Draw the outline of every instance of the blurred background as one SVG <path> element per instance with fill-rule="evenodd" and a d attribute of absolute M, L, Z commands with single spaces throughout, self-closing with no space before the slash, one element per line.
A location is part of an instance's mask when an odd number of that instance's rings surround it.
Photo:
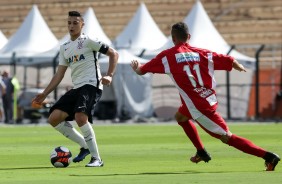
<path fill-rule="evenodd" d="M 245 65 L 248 69 L 248 73 L 230 72 L 216 72 L 219 111 L 226 120 L 274 120 L 281 123 L 282 115 L 282 4 L 280 0 L 203 0 L 199 1 L 195 0 L 83 0 L 0 0 L 0 72 L 8 71 L 10 78 L 17 79 L 14 86 L 13 117 L 14 122 L 22 123 L 22 119 L 30 119 L 33 123 L 46 116 L 46 110 L 67 90 L 72 87 L 69 70 L 60 86 L 49 97 L 47 106 L 42 109 L 33 109 L 30 105 L 30 95 L 23 95 L 37 92 L 45 88 L 56 69 L 59 45 L 68 39 L 67 20 L 67 12 L 71 10 L 78 10 L 84 15 L 85 23 L 84 32 L 91 37 L 95 37 L 117 49 L 120 53 L 119 65 L 112 85 L 104 88 L 103 96 L 95 111 L 95 117 L 99 120 L 111 120 L 115 123 L 133 119 L 137 122 L 158 121 L 167 121 L 172 119 L 180 103 L 178 93 L 167 76 L 163 75 L 153 75 L 137 76 L 132 73 L 129 63 L 134 57 L 144 63 L 153 57 L 162 50 L 172 46 L 170 35 L 171 25 L 181 20 L 188 24 L 192 36 L 190 43 L 191 45 L 204 48 L 224 54 L 230 54 Z M 107 59 L 100 55 L 100 65 L 102 73 L 106 73 L 107 65 Z M 20 102 L 24 99 L 27 103 Z"/>

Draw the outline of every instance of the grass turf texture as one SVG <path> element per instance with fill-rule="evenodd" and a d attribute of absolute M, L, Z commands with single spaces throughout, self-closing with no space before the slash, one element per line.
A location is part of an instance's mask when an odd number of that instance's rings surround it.
<path fill-rule="evenodd" d="M 104 161 L 105 166 L 101 168 L 87 168 L 83 166 L 91 159 L 88 156 L 83 162 L 77 163 L 71 163 L 68 168 L 55 168 L 51 165 L 49 157 L 51 151 L 54 147 L 62 145 L 67 147 L 71 150 L 73 155 L 77 154 L 79 150 L 78 146 L 65 138 L 48 126 L 0 126 L 0 184 L 65 184 L 76 183 L 83 184 L 88 182 L 98 184 L 109 183 L 118 184 L 180 184 L 185 183 L 194 184 L 217 184 L 221 183 L 236 184 L 248 184 L 252 183 L 261 184 L 270 183 L 275 184 L 282 183 L 282 164 L 280 163 L 276 168 L 275 172 L 264 172 L 264 161 L 259 158 L 245 154 L 226 145 L 208 135 L 198 127 L 201 137 L 207 149 L 212 154 L 212 160 L 208 163 L 202 163 L 194 164 L 189 161 L 190 156 L 195 155 L 195 150 L 191 143 L 187 139 L 182 130 L 176 123 L 162 124 L 124 124 L 102 125 L 94 125 L 96 135 L 101 156 Z M 282 124 L 256 124 L 252 123 L 238 124 L 233 124 L 229 123 L 230 130 L 238 135 L 249 139 L 258 145 L 269 150 L 276 152 L 282 156 Z"/>

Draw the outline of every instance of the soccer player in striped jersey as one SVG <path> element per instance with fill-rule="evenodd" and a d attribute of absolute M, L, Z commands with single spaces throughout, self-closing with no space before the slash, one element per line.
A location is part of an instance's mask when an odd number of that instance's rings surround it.
<path fill-rule="evenodd" d="M 207 50 L 190 46 L 188 42 L 190 38 L 188 26 L 184 22 L 180 22 L 173 25 L 171 31 L 171 35 L 175 46 L 160 53 L 154 58 L 146 64 L 142 65 L 134 59 L 131 64 L 132 69 L 138 74 L 142 75 L 148 72 L 153 73 L 160 73 L 169 75 L 179 92 L 182 104 L 175 116 L 178 123 L 183 129 L 194 145 L 197 150 L 196 155 L 190 158 L 190 160 L 195 163 L 202 161 L 208 162 L 211 158 L 205 149 L 200 139 L 196 128 L 191 120 L 193 120 L 199 124 L 199 126 L 212 136 L 233 147 L 244 152 L 264 159 L 267 172 L 268 171 L 273 171 L 280 160 L 279 156 L 277 154 L 269 152 L 246 139 L 233 134 L 229 129 L 226 122 L 216 110 L 218 102 L 216 97 L 214 71 L 217 70 L 223 70 L 230 71 L 233 69 L 237 70 L 241 72 L 246 72 L 245 67 L 232 57 Z"/>
<path fill-rule="evenodd" d="M 110 85 L 112 81 L 118 59 L 118 55 L 117 51 L 97 39 L 95 40 L 90 38 L 81 32 L 84 25 L 84 20 L 80 13 L 76 11 L 70 11 L 68 15 L 68 29 L 71 39 L 60 46 L 59 65 L 55 74 L 48 85 L 43 92 L 39 94 L 34 98 L 33 103 L 41 104 L 47 96 L 50 93 L 57 87 L 62 80 L 68 67 L 71 69 L 71 76 L 74 87 L 63 95 L 50 109 L 50 114 L 48 121 L 55 129 L 71 140 L 79 144 L 81 148 L 79 153 L 73 160 L 73 162 L 81 162 L 87 155 L 91 154 L 91 160 L 85 167 L 99 167 L 103 166 L 103 162 L 100 157 L 94 131 L 90 123 L 92 123 L 93 109 L 99 100 L 102 94 L 103 85 Z M 109 58 L 109 65 L 107 73 L 104 77 L 101 74 L 97 56 L 98 52 L 107 55 Z M 68 121 L 75 120 L 81 131 L 81 135 Z"/>

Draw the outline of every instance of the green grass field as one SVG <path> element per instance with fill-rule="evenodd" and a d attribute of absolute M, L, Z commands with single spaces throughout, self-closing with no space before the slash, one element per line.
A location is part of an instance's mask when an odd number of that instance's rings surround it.
<path fill-rule="evenodd" d="M 85 165 L 89 161 L 89 157 L 82 162 L 77 164 L 71 163 L 68 168 L 54 168 L 51 164 L 49 158 L 50 152 L 54 147 L 62 145 L 67 147 L 72 151 L 73 155 L 77 154 L 79 149 L 77 145 L 69 141 L 49 126 L 0 126 L 0 184 L 69 184 L 73 183 L 84 184 L 90 182 L 96 184 L 182 184 L 239 184 L 278 184 L 282 183 L 282 164 L 277 166 L 275 172 L 264 172 L 264 161 L 259 158 L 245 154 L 226 145 L 206 134 L 198 127 L 202 139 L 207 149 L 212 154 L 212 160 L 208 163 L 204 163 L 194 164 L 189 161 L 190 156 L 195 154 L 195 150 L 191 143 L 187 139 L 182 130 L 176 123 L 154 123 L 152 124 L 128 124 L 94 125 L 95 130 L 101 156 L 105 164 L 103 168 L 86 168 Z M 258 145 L 282 155 L 282 124 L 266 123 L 261 124 L 253 123 L 238 124 L 234 123 L 228 123 L 232 132 L 249 139 Z"/>

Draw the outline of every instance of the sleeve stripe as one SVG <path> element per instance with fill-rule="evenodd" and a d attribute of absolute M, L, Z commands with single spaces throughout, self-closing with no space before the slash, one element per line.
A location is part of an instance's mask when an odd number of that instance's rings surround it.
<path fill-rule="evenodd" d="M 168 61 L 166 56 L 162 58 L 162 62 L 164 67 L 165 73 L 168 73 L 166 74 L 170 73 L 170 69 Z"/>

